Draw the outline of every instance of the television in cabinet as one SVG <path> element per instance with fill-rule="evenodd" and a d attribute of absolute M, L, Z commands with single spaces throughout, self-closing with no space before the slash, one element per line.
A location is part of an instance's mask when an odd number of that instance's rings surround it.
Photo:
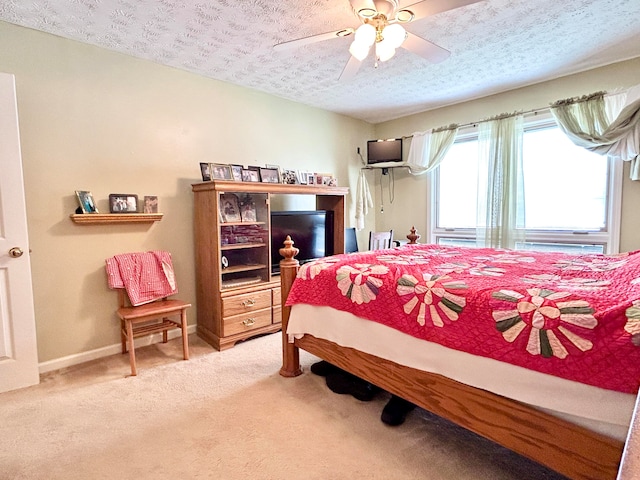
<path fill-rule="evenodd" d="M 333 240 L 333 212 L 324 210 L 304 211 L 292 211 L 271 211 L 271 274 L 279 274 L 280 270 L 279 263 L 282 258 L 278 251 L 282 244 L 283 239 L 288 235 L 295 240 L 295 246 L 300 250 L 296 258 L 301 264 L 326 256 L 334 255 Z"/>

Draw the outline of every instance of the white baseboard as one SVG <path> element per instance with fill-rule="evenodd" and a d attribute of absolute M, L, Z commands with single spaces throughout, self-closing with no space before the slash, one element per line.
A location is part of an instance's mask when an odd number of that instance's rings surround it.
<path fill-rule="evenodd" d="M 44 362 L 38 364 L 39 374 L 41 374 L 71 366 L 108 356 L 118 354 L 122 352 L 122 345 L 119 343 L 105 347 Z M 136 347 L 146 346 L 155 343 L 160 343 L 162 340 L 162 333 L 151 335 L 145 337 L 137 338 L 135 342 Z M 178 328 L 168 332 L 168 337 L 171 339 L 181 336 L 181 332 Z M 196 325 L 191 325 L 187 327 L 188 334 L 196 333 Z"/>

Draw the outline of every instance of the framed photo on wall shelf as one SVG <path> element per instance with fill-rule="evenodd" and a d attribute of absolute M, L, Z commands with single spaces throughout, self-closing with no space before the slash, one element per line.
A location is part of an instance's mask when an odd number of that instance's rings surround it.
<path fill-rule="evenodd" d="M 138 196 L 135 194 L 110 194 L 109 199 L 110 213 L 138 213 Z"/>
<path fill-rule="evenodd" d="M 234 179 L 232 170 L 230 165 L 222 164 L 211 164 L 210 170 L 212 179 L 219 180 L 232 180 Z"/>
<path fill-rule="evenodd" d="M 99 213 L 92 195 L 91 191 L 80 191 L 76 190 L 75 192 L 79 203 L 81 212 L 84 213 Z"/>
<path fill-rule="evenodd" d="M 144 196 L 143 211 L 143 213 L 158 213 L 158 197 L 156 196 Z"/>

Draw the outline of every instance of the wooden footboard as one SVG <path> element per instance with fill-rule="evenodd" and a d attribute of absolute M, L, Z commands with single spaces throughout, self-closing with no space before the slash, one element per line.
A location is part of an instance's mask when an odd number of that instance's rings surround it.
<path fill-rule="evenodd" d="M 442 376 L 403 366 L 387 360 L 308 335 L 290 344 L 286 332 L 291 308 L 284 305 L 297 271 L 299 263 L 293 258 L 297 254 L 288 237 L 284 249 L 279 250 L 285 258 L 281 263 L 282 301 L 283 365 L 280 374 L 287 377 L 298 376 L 301 372 L 298 348 L 309 352 L 417 405 L 554 470 L 570 478 L 600 480 L 616 478 L 624 443 L 596 433 L 545 413 L 519 402 L 479 389 L 465 385 Z"/>

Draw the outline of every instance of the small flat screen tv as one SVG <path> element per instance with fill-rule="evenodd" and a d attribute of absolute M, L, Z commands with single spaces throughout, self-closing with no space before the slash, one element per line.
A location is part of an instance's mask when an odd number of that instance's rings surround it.
<path fill-rule="evenodd" d="M 295 258 L 302 264 L 326 256 L 333 255 L 334 251 L 333 238 L 333 211 L 271 211 L 271 265 L 272 273 L 279 273 L 279 263 L 282 258 L 279 253 L 279 249 L 283 247 L 283 243 L 287 235 L 291 236 L 295 247 L 301 251 Z"/>
<path fill-rule="evenodd" d="M 391 162 L 402 162 L 403 158 L 403 143 L 401 138 L 396 139 L 380 140 L 369 140 L 367 143 L 367 164 L 372 165 Z"/>

